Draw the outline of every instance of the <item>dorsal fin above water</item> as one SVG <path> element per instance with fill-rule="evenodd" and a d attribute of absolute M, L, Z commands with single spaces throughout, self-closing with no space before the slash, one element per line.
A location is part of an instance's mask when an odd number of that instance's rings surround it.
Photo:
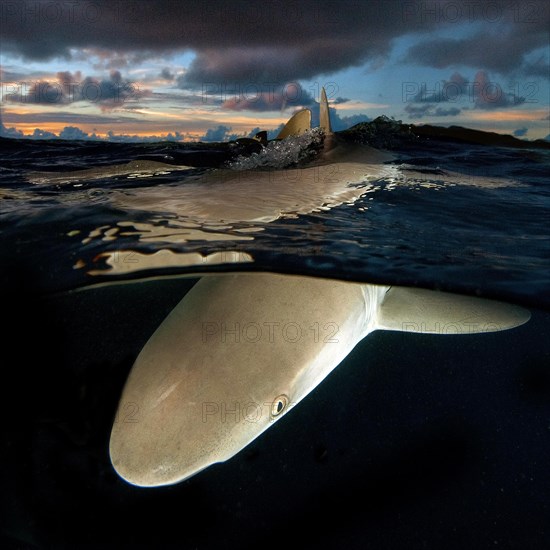
<path fill-rule="evenodd" d="M 530 313 L 521 307 L 491 300 L 417 288 L 390 287 L 380 308 L 377 323 L 377 329 L 430 334 L 470 334 L 501 331 L 522 325 L 530 319 Z"/>
<path fill-rule="evenodd" d="M 264 131 L 257 132 L 254 137 L 254 139 L 255 139 L 264 145 L 267 144 L 268 139 L 267 138 L 267 131 L 264 130 Z"/>
<path fill-rule="evenodd" d="M 320 108 L 320 126 L 326 134 L 332 134 L 332 130 L 330 120 L 329 106 L 326 94 L 324 87 L 321 89 Z"/>
<path fill-rule="evenodd" d="M 304 109 L 295 113 L 287 122 L 278 135 L 276 139 L 283 139 L 289 136 L 296 136 L 304 134 L 307 131 L 311 129 L 311 111 L 308 109 Z"/>

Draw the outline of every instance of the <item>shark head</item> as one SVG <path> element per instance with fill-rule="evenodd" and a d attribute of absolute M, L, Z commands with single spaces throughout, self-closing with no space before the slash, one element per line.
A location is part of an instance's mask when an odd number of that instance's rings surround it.
<path fill-rule="evenodd" d="M 111 461 L 120 476 L 132 484 L 145 487 L 167 485 L 187 479 L 212 464 L 225 461 L 242 449 L 284 415 L 291 407 L 295 388 L 292 383 L 293 377 L 283 370 L 278 371 L 276 357 L 269 363 L 259 363 L 253 368 L 241 368 L 231 360 L 240 345 L 235 339 L 235 333 L 224 336 L 217 322 L 206 321 L 206 330 L 202 335 L 184 325 L 188 335 L 181 340 L 188 348 L 186 353 L 162 353 L 162 348 L 180 336 L 171 330 L 171 323 L 163 324 L 162 329 L 140 355 L 127 382 L 111 435 L 110 448 Z M 250 354 L 254 355 L 256 334 L 249 325 L 244 335 L 252 340 L 244 345 Z M 241 326 L 236 330 L 243 336 Z"/>
<path fill-rule="evenodd" d="M 110 450 L 112 464 L 123 479 L 137 486 L 155 486 L 172 484 L 186 479 L 212 464 L 229 459 L 279 420 L 335 367 L 364 334 L 367 311 L 362 285 L 326 280 L 268 274 L 239 274 L 235 275 L 203 277 L 174 309 L 149 340 L 137 359 L 126 384 L 111 435 Z"/>

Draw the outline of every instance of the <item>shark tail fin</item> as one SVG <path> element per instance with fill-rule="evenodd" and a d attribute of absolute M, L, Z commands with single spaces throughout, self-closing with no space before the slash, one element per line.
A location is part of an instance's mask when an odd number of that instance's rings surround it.
<path fill-rule="evenodd" d="M 276 139 L 283 139 L 291 135 L 296 136 L 304 134 L 306 131 L 311 129 L 311 111 L 308 109 L 302 109 L 294 114 L 287 122 L 278 135 Z"/>
<path fill-rule="evenodd" d="M 324 87 L 321 89 L 320 108 L 320 126 L 326 134 L 332 134 L 328 101 Z"/>
<path fill-rule="evenodd" d="M 521 307 L 492 300 L 416 288 L 391 287 L 388 291 L 379 311 L 377 328 L 382 329 L 417 333 L 438 334 L 469 334 L 500 331 L 516 327 L 525 323 L 530 319 L 530 313 Z"/>

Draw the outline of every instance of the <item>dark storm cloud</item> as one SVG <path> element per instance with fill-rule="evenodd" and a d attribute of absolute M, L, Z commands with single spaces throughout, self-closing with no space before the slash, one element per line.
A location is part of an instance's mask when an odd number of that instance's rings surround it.
<path fill-rule="evenodd" d="M 524 56 L 531 51 L 544 45 L 544 39 L 549 40 L 541 33 L 518 37 L 512 35 L 513 30 L 505 34 L 499 34 L 481 33 L 471 38 L 463 39 L 435 39 L 422 42 L 411 47 L 405 59 L 406 62 L 411 62 L 440 69 L 459 65 L 484 68 L 504 74 L 517 70 L 524 64 Z M 539 75 L 548 77 L 548 72 Z M 520 39 L 521 45 L 517 46 Z M 527 63 L 526 67 L 531 68 Z"/>
<path fill-rule="evenodd" d="M 548 46 L 549 4 L 545 1 L 534 0 L 523 5 L 503 2 L 488 2 L 485 6 L 492 5 L 493 13 L 478 14 L 477 19 L 484 23 L 483 28 L 472 36 L 461 38 L 431 38 L 420 42 L 412 46 L 405 57 L 405 62 L 438 68 L 445 68 L 455 66 L 466 66 L 485 69 L 503 74 L 520 71 L 525 74 L 537 72 L 539 76 L 549 77 L 547 62 L 533 66 L 525 61 L 525 56 L 534 50 Z M 480 3 L 478 7 L 482 9 L 484 4 Z M 471 6 L 478 5 L 474 1 Z"/>
<path fill-rule="evenodd" d="M 504 72 L 519 67 L 526 53 L 547 43 L 548 9 L 544 0 L 532 0 L 523 6 L 504 0 L 492 1 L 488 10 L 469 0 L 436 0 L 432 2 L 399 0 L 353 1 L 273 0 L 259 4 L 244 0 L 199 2 L 119 0 L 26 0 L 1 0 L 2 49 L 35 60 L 45 60 L 58 57 L 70 58 L 74 51 L 87 48 L 107 50 L 116 62 L 107 68 L 119 68 L 127 62 L 126 54 L 142 52 L 146 56 L 189 49 L 198 53 L 188 72 L 180 81 L 181 86 L 196 87 L 206 82 L 246 82 L 253 78 L 268 82 L 285 82 L 332 73 L 348 67 L 385 59 L 390 51 L 394 39 L 409 33 L 427 32 L 458 24 L 481 23 L 486 31 L 473 38 L 458 40 L 428 40 L 412 48 L 408 57 L 410 61 L 441 67 L 462 64 Z M 472 5 L 482 11 L 473 12 Z"/>
<path fill-rule="evenodd" d="M 159 76 L 161 78 L 170 81 L 174 80 L 175 76 L 170 70 L 169 68 L 163 68 L 160 73 Z"/>
<path fill-rule="evenodd" d="M 524 75 L 530 77 L 550 78 L 550 64 L 547 57 L 541 56 L 535 61 L 525 61 L 520 70 Z"/>
<path fill-rule="evenodd" d="M 253 85 L 270 86 L 337 71 L 348 66 L 357 66 L 366 61 L 365 42 L 354 43 L 348 40 L 322 40 L 316 39 L 302 46 L 274 45 L 253 48 L 244 46 L 221 49 L 213 49 L 199 50 L 185 74 L 181 75 L 178 80 L 179 86 L 184 89 L 195 89 L 202 86 Z"/>
<path fill-rule="evenodd" d="M 400 33 L 409 28 L 401 15 L 401 1 L 385 0 L 383 5 L 394 13 L 391 17 L 380 8 L 382 4 L 375 2 L 343 2 L 336 6 L 331 2 L 273 0 L 259 5 L 244 0 L 199 2 L 182 2 L 178 0 L 158 0 L 154 2 L 115 0 L 74 0 L 65 2 L 60 0 L 2 0 L 3 45 L 32 59 L 43 60 L 56 56 L 69 56 L 71 48 L 96 47 L 120 52 L 136 50 L 171 51 L 189 48 L 200 51 L 225 50 L 229 48 L 285 47 L 295 51 L 314 48 L 316 42 L 324 42 L 341 47 L 314 63 L 319 67 L 333 64 L 345 66 L 348 51 L 355 51 L 354 57 L 364 52 L 385 50 L 396 31 Z M 411 27 L 426 28 L 424 22 L 418 20 Z M 358 48 L 354 46 L 358 41 L 364 44 Z M 366 41 L 366 30 L 371 30 Z M 394 31 L 387 36 L 388 28 Z"/>

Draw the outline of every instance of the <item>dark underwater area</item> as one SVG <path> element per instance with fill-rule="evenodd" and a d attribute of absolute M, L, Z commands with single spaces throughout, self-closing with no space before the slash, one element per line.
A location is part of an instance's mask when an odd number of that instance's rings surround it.
<path fill-rule="evenodd" d="M 545 548 L 548 541 L 550 377 L 549 312 L 534 310 L 528 324 L 502 333 L 462 336 L 438 336 L 377 332 L 364 339 L 332 374 L 282 420 L 230 460 L 213 466 L 177 486 L 149 489 L 133 487 L 118 477 L 109 462 L 108 445 L 113 417 L 125 379 L 142 345 L 194 282 L 186 279 L 117 286 L 41 300 L 28 291 L 24 281 L 3 300 L 3 318 L 9 321 L 3 335 L 2 526 L 3 548 L 280 548 L 283 538 L 300 548 L 490 548 Z"/>
<path fill-rule="evenodd" d="M 395 151 L 400 162 L 424 172 L 431 182 L 447 170 L 482 176 L 515 178 L 521 186 L 492 189 L 456 186 L 432 192 L 421 185 L 399 189 L 382 180 L 377 191 L 354 204 L 266 224 L 254 241 L 241 243 L 236 249 L 253 255 L 255 264 L 176 268 L 99 279 L 126 283 L 89 288 L 93 282 L 79 270 L 69 269 L 78 257 L 92 265 L 101 252 L 121 245 L 107 241 L 82 245 L 65 238 L 69 229 L 81 228 L 82 236 L 127 214 L 95 200 L 108 192 L 178 184 L 170 173 L 139 181 L 118 177 L 82 183 L 82 187 L 33 186 L 24 179 L 28 171 L 69 171 L 142 159 L 209 169 L 260 151 L 261 146 L 247 139 L 231 143 L 124 143 L 15 140 L 0 138 L 0 186 L 6 208 L 0 211 L 0 265 L 2 332 L 1 547 L 8 549 L 137 548 L 217 549 L 225 548 L 540 549 L 550 548 L 550 345 L 549 142 L 530 142 L 468 129 L 402 125 L 383 117 L 340 134 L 342 139 Z M 116 407 L 129 370 L 149 337 L 205 270 L 212 273 L 253 269 L 365 282 L 414 285 L 511 301 L 531 310 L 531 321 L 515 329 L 490 334 L 438 336 L 381 331 L 369 336 L 293 411 L 229 461 L 213 466 L 178 485 L 153 489 L 135 488 L 118 477 L 109 460 L 108 443 Z M 173 244 L 175 250 L 218 252 L 225 248 L 217 241 Z M 134 243 L 138 251 L 153 252 L 156 245 Z M 147 212 L 130 212 L 134 220 L 147 220 Z M 79 199 L 82 188 L 89 202 Z"/>

